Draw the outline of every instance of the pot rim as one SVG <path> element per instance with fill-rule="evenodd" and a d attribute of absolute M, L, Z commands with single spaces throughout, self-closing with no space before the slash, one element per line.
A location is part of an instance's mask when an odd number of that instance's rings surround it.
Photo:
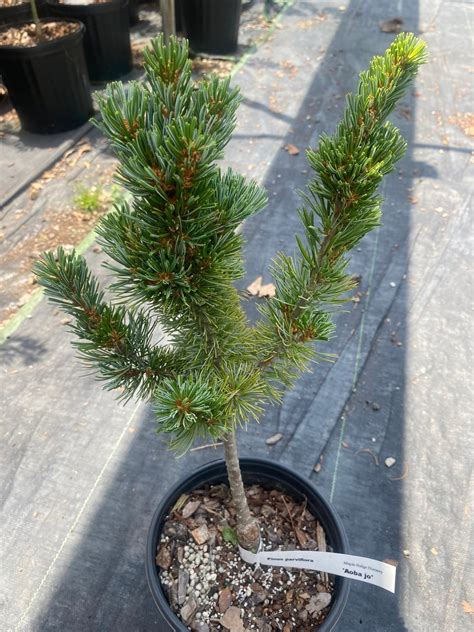
<path fill-rule="evenodd" d="M 146 546 L 146 558 L 145 563 L 147 580 L 154 602 L 167 624 L 174 627 L 175 631 L 183 632 L 188 630 L 171 608 L 161 586 L 155 560 L 157 543 L 165 516 L 181 494 L 206 483 L 202 478 L 207 474 L 210 480 L 226 475 L 225 460 L 215 459 L 200 467 L 182 478 L 173 485 L 159 503 L 155 511 L 149 528 Z M 336 552 L 348 552 L 349 544 L 342 522 L 332 507 L 311 481 L 287 467 L 269 459 L 257 458 L 241 458 L 240 462 L 244 479 L 246 474 L 258 476 L 260 466 L 265 469 L 261 474 L 262 479 L 273 479 L 284 487 L 294 488 L 296 485 L 302 487 L 301 495 L 310 492 L 313 498 L 321 505 L 319 519 L 322 523 L 330 540 L 336 538 L 340 541 Z M 334 629 L 342 614 L 346 604 L 351 583 L 347 578 L 337 577 L 337 589 L 336 598 L 326 619 L 318 629 L 321 632 L 329 632 Z M 192 479 L 201 479 L 194 483 Z M 277 475 L 281 475 L 280 481 Z"/>
<path fill-rule="evenodd" d="M 85 30 L 85 26 L 80 20 L 72 18 L 54 18 L 48 17 L 39 19 L 41 24 L 54 23 L 72 23 L 78 25 L 79 28 L 73 32 L 46 42 L 41 42 L 33 46 L 4 45 L 0 44 L 0 50 L 3 52 L 11 52 L 15 51 L 19 54 L 27 55 L 33 51 L 38 53 L 47 51 L 54 48 L 59 44 L 63 44 L 78 37 L 83 37 Z M 27 25 L 34 24 L 34 20 L 21 20 L 21 21 L 5 24 L 0 27 L 0 33 L 11 28 L 19 28 Z"/>

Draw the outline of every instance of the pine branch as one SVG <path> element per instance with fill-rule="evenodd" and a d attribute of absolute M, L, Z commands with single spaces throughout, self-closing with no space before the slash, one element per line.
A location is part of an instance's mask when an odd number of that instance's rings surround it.
<path fill-rule="evenodd" d="M 86 366 L 91 368 L 97 373 L 98 379 L 105 381 L 108 389 L 120 389 L 120 398 L 127 400 L 134 395 L 148 400 L 164 378 L 173 375 L 180 369 L 174 351 L 152 344 L 154 325 L 145 312 L 129 312 L 123 306 L 116 307 L 104 301 L 104 292 L 100 290 L 97 282 L 91 275 L 83 258 L 73 254 L 67 255 L 59 248 L 56 257 L 50 252 L 44 253 L 35 266 L 35 272 L 48 297 L 64 311 L 74 318 L 71 328 L 77 339 L 73 344 L 78 350 L 78 356 Z"/>
<path fill-rule="evenodd" d="M 267 387 L 265 383 L 255 371 L 252 364 L 243 364 L 227 363 L 220 367 L 201 367 L 197 370 L 182 373 L 174 378 L 164 380 L 156 394 L 154 402 L 159 431 L 174 435 L 170 446 L 180 453 L 186 452 L 198 438 L 208 436 L 215 442 L 235 430 L 236 423 L 245 424 L 250 418 L 257 419 L 263 413 L 262 404 Z"/>
<path fill-rule="evenodd" d="M 374 57 L 367 72 L 361 73 L 357 94 L 349 96 L 343 119 L 332 137 L 322 136 L 318 151 L 308 150 L 307 155 L 315 176 L 303 198 L 304 205 L 300 212 L 305 240 L 297 236 L 298 255 L 291 258 L 281 253 L 274 262 L 273 271 L 277 294 L 261 311 L 263 318 L 256 328 L 256 351 L 260 366 L 267 372 L 269 380 L 291 385 L 299 370 L 304 369 L 311 358 L 304 345 L 309 342 L 328 340 L 333 330 L 330 308 L 344 300 L 343 296 L 353 287 L 353 281 L 347 273 L 347 254 L 369 232 L 379 225 L 382 199 L 376 193 L 382 178 L 392 170 L 405 151 L 406 144 L 395 127 L 385 120 L 404 93 L 420 64 L 425 63 L 425 45 L 412 35 L 403 34 L 398 36 L 383 57 Z"/>
<path fill-rule="evenodd" d="M 177 338 L 186 337 L 182 348 L 199 346 L 198 355 L 215 357 L 236 345 L 236 335 L 245 335 L 245 323 L 232 282 L 243 275 L 241 253 L 242 237 L 234 231 L 242 220 L 260 210 L 266 204 L 266 193 L 254 183 L 248 183 L 230 170 L 223 174 L 215 163 L 220 158 L 235 126 L 235 112 L 240 100 L 238 91 L 230 86 L 229 79 L 209 78 L 196 85 L 192 85 L 187 43 L 173 39 L 167 48 L 160 37 L 145 56 L 148 86 L 133 85 L 128 96 L 119 84 L 110 85 L 100 103 L 103 116 L 102 130 L 111 140 L 120 158 L 119 179 L 136 198 L 131 208 L 125 204 L 104 219 L 98 229 L 100 243 L 113 262 L 108 266 L 118 279 L 111 288 L 119 297 L 139 305 L 145 302 L 151 305 L 168 333 Z"/>

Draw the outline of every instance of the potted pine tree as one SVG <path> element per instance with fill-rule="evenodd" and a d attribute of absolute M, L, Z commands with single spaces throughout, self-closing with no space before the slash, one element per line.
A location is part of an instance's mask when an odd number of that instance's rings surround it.
<path fill-rule="evenodd" d="M 240 558 L 265 546 L 295 547 L 343 552 L 348 547 L 343 528 L 331 507 L 307 480 L 277 464 L 257 459 L 238 459 L 235 430 L 240 426 L 251 431 L 252 420 L 259 418 L 266 403 L 275 403 L 308 365 L 314 352 L 312 343 L 327 341 L 333 329 L 330 311 L 354 285 L 347 271 L 347 253 L 380 222 L 381 201 L 376 188 L 404 153 L 406 145 L 396 128 L 386 121 L 425 58 L 424 42 L 404 33 L 361 74 L 357 93 L 348 97 L 346 111 L 334 135 L 321 138 L 318 149 L 308 149 L 307 156 L 314 173 L 300 211 L 303 236 L 297 236 L 296 255 L 278 254 L 273 266 L 275 293 L 260 309 L 260 320 L 252 327 L 247 321 L 233 282 L 243 274 L 239 224 L 266 205 L 266 191 L 232 171 L 223 171 L 216 165 L 234 129 L 239 93 L 228 80 L 210 77 L 195 85 L 192 81 L 187 42 L 172 38 L 167 47 L 159 37 L 145 54 L 146 84 L 132 84 L 126 93 L 120 83 L 109 85 L 101 99 L 102 127 L 120 159 L 119 180 L 133 196 L 100 221 L 98 238 L 109 259 L 105 266 L 116 275 L 109 301 L 82 257 L 61 251 L 43 254 L 35 271 L 49 298 L 72 317 L 79 357 L 124 399 L 136 396 L 152 401 L 159 431 L 172 435 L 171 445 L 182 454 L 199 438 L 223 441 L 225 461 L 212 462 L 176 485 L 161 502 L 152 521 L 147 548 L 147 573 L 154 600 L 173 630 L 235 630 L 272 628 L 304 631 L 334 629 L 347 598 L 347 580 L 318 573 L 277 575 L 247 566 Z M 166 333 L 168 345 L 155 340 L 158 326 Z"/>
<path fill-rule="evenodd" d="M 90 85 L 83 51 L 84 26 L 76 20 L 39 19 L 35 0 L 30 0 L 30 4 L 33 20 L 3 26 L 0 30 L 0 73 L 13 105 L 17 112 L 23 129 L 30 132 L 41 133 L 54 133 L 66 131 L 84 124 L 93 113 Z"/>

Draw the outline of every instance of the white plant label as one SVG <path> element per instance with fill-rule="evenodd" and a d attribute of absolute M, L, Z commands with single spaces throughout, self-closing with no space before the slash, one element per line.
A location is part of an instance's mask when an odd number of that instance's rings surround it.
<path fill-rule="evenodd" d="M 244 561 L 251 564 L 259 564 L 320 571 L 375 585 L 391 592 L 395 593 L 396 567 L 390 564 L 368 558 L 344 554 L 325 552 L 292 550 L 294 551 L 260 551 L 256 554 L 246 550 L 239 546 L 240 554 Z"/>

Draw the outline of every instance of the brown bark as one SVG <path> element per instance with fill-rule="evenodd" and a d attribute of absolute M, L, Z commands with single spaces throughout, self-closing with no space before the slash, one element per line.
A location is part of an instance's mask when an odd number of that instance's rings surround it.
<path fill-rule="evenodd" d="M 230 432 L 223 440 L 230 489 L 233 501 L 237 514 L 237 526 L 236 530 L 238 539 L 241 546 L 245 549 L 253 552 L 257 552 L 260 544 L 260 530 L 258 521 L 250 512 L 244 489 L 238 456 L 235 432 Z"/>

